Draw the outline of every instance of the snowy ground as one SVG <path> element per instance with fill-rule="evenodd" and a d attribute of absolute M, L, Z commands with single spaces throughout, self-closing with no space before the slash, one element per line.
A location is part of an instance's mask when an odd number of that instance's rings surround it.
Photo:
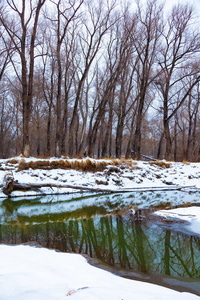
<path fill-rule="evenodd" d="M 31 169 L 19 171 L 18 168 L 18 164 L 13 164 L 9 162 L 11 160 L 0 160 L 0 185 L 2 185 L 6 174 L 12 174 L 15 180 L 22 184 L 54 184 L 62 186 L 66 185 L 105 190 L 123 191 L 127 189 L 152 189 L 175 188 L 179 186 L 189 187 L 191 189 L 200 188 L 200 163 L 179 163 L 171 162 L 170 167 L 166 168 L 164 162 L 163 166 L 159 166 L 152 162 L 134 161 L 128 165 L 123 164 L 112 168 L 112 165 L 108 165 L 104 171 L 100 172 L 87 172 L 71 169 L 55 169 L 47 170 L 37 169 L 35 170 Z M 26 193 L 19 191 L 13 191 L 11 196 L 24 196 L 40 194 L 51 194 L 70 193 L 75 191 L 74 189 L 61 187 L 44 187 L 37 191 L 27 191 Z M 24 160 L 26 162 L 38 160 L 34 158 L 29 158 Z M 20 162 L 23 158 L 17 157 L 14 159 Z M 0 189 L 0 197 L 6 197 Z M 56 160 L 55 158 L 51 158 L 51 161 Z"/>
<path fill-rule="evenodd" d="M 181 225 L 181 230 L 185 232 L 185 231 L 193 235 L 197 235 L 200 236 L 200 207 L 196 206 L 191 206 L 193 207 L 188 207 L 184 208 L 184 207 L 174 209 L 166 210 L 162 210 L 155 212 L 155 215 L 161 216 L 163 218 L 168 221 L 184 221 Z"/>
<path fill-rule="evenodd" d="M 157 299 L 162 300 L 174 299 L 179 300 L 192 300 L 199 299 L 200 297 L 189 293 L 180 293 L 166 288 L 151 284 L 122 278 L 114 275 L 110 273 L 91 266 L 86 261 L 81 255 L 62 253 L 42 248 L 36 248 L 22 245 L 18 246 L 10 246 L 0 245 L 0 300 L 14 299 L 21 300 L 56 300 L 67 299 L 66 297 L 71 297 L 68 299 L 88 300 L 127 300 L 131 299 L 144 300 L 153 300 Z"/>
<path fill-rule="evenodd" d="M 127 300 L 131 299 L 144 300 L 157 299 L 161 300 L 167 299 L 186 300 L 200 299 L 198 296 L 188 293 L 181 293 L 166 288 L 151 284 L 125 279 L 96 268 L 89 265 L 82 256 L 75 254 L 71 254 L 61 253 L 46 249 L 26 246 L 10 246 L 0 245 L 0 299 L 35 300 L 65 299 L 70 296 L 73 299 L 112 299 Z M 83 187 L 91 187 L 106 190 L 114 190 L 123 191 L 128 188 L 132 190 L 139 188 L 144 189 L 159 189 L 178 186 L 187 187 L 191 191 L 199 191 L 200 185 L 200 163 L 171 163 L 170 167 L 168 168 L 147 162 L 135 161 L 132 166 L 117 166 L 114 172 L 109 172 L 110 165 L 104 171 L 95 173 L 91 172 L 84 172 L 76 170 L 69 170 L 58 169 L 50 170 L 30 169 L 19 172 L 17 164 L 8 163 L 8 160 L 0 160 L 0 185 L 3 186 L 4 178 L 6 174 L 11 174 L 20 184 L 47 183 L 63 185 L 65 184 Z M 200 207 L 193 207 L 181 208 L 170 210 L 164 210 L 156 212 L 157 215 L 166 220 L 178 220 L 185 221 L 184 225 L 191 233 L 200 235 Z M 43 194 L 68 193 L 75 193 L 74 189 L 58 188 L 42 188 L 41 190 L 24 192 L 18 191 L 12 192 L 11 197 Z M 188 196 L 179 200 L 179 205 L 189 201 L 190 194 L 184 193 Z M 0 194 L 1 199 L 6 198 L 1 189 Z M 20 161 L 22 157 L 17 157 L 16 160 Z M 27 161 L 36 160 L 30 157 Z M 141 201 L 142 208 L 146 204 Z M 174 199 L 176 203 L 176 195 Z"/>

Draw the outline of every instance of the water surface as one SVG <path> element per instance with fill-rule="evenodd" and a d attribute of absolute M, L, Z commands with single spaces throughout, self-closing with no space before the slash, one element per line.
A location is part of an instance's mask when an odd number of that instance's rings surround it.
<path fill-rule="evenodd" d="M 189 194 L 181 192 L 165 192 L 157 193 L 149 192 L 143 193 L 94 196 L 89 194 L 85 197 L 78 193 L 72 196 L 46 197 L 30 199 L 8 199 L 0 202 L 0 243 L 11 244 L 17 244 L 35 242 L 42 246 L 59 250 L 65 252 L 74 252 L 88 255 L 92 259 L 97 259 L 107 266 L 111 266 L 113 271 L 118 272 L 125 276 L 146 280 L 159 282 L 158 278 L 162 278 L 162 284 L 169 286 L 182 284 L 186 290 L 192 291 L 200 295 L 200 237 L 174 232 L 172 224 L 169 228 L 153 217 L 152 212 L 156 209 L 183 205 L 188 202 L 199 205 L 199 194 Z M 130 213 L 133 208 L 135 213 Z"/>

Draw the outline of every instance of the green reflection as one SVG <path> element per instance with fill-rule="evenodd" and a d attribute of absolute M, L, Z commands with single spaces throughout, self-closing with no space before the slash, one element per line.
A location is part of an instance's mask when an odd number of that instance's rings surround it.
<path fill-rule="evenodd" d="M 82 199 L 76 202 L 72 201 L 64 202 L 46 202 L 40 198 L 31 200 L 15 201 L 7 200 L 2 203 L 0 207 L 1 211 L 0 239 L 0 243 L 15 244 L 35 241 L 45 247 L 57 249 L 64 252 L 69 252 L 84 253 L 92 257 L 100 259 L 109 264 L 120 268 L 124 268 L 149 274 L 159 274 L 198 279 L 200 278 L 200 242 L 199 238 L 174 233 L 169 230 L 165 230 L 149 222 L 144 222 L 143 218 L 144 210 L 137 210 L 136 214 L 130 218 L 126 215 L 110 214 L 110 205 L 118 210 L 118 205 L 122 204 L 116 196 L 114 203 L 106 197 L 104 205 L 97 199 L 87 205 L 83 205 Z"/>

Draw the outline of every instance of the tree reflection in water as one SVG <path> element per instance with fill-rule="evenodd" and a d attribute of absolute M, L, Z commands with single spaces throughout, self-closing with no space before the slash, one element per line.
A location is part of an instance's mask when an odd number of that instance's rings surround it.
<path fill-rule="evenodd" d="M 142 215 L 142 211 L 138 210 L 132 218 L 117 214 L 103 215 L 104 211 L 103 207 L 89 207 L 69 212 L 59 212 L 40 214 L 20 214 L 18 210 L 20 204 L 12 208 L 10 202 L 8 207 L 4 206 L 4 219 L 0 226 L 0 243 L 17 244 L 35 241 L 45 247 L 57 249 L 64 252 L 72 252 L 88 254 L 91 257 L 98 258 L 111 265 L 122 268 L 125 268 L 150 274 L 157 274 L 170 275 L 198 279 L 200 278 L 200 242 L 199 238 L 176 233 L 164 229 L 152 223 L 143 221 Z"/>

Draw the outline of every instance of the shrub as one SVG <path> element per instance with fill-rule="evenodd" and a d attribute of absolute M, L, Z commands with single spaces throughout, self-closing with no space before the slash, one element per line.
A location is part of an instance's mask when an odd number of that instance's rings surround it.
<path fill-rule="evenodd" d="M 9 164 L 18 164 L 18 160 L 14 159 L 11 159 L 7 161 L 6 164 L 6 165 Z"/>
<path fill-rule="evenodd" d="M 187 165 L 191 165 L 190 164 L 188 161 L 184 160 L 181 162 Z"/>
<path fill-rule="evenodd" d="M 112 172 L 120 172 L 120 169 L 116 168 L 118 166 L 122 166 L 132 168 L 136 168 L 134 167 L 138 164 L 131 160 L 121 159 L 122 160 L 116 159 L 103 159 L 95 160 L 88 158 L 84 159 L 72 159 L 74 160 L 65 159 L 51 160 L 53 161 L 47 160 L 41 160 L 26 162 L 25 159 L 21 159 L 21 160 L 18 165 L 18 169 L 19 171 L 24 170 L 26 170 L 30 168 L 35 169 L 73 169 L 92 172 L 103 171 L 105 170 L 107 166 L 110 166 Z"/>
<path fill-rule="evenodd" d="M 150 161 L 149 164 L 156 165 L 162 168 L 170 168 L 171 164 L 172 163 L 168 163 L 166 162 L 161 160 L 157 160 L 155 161 Z"/>

